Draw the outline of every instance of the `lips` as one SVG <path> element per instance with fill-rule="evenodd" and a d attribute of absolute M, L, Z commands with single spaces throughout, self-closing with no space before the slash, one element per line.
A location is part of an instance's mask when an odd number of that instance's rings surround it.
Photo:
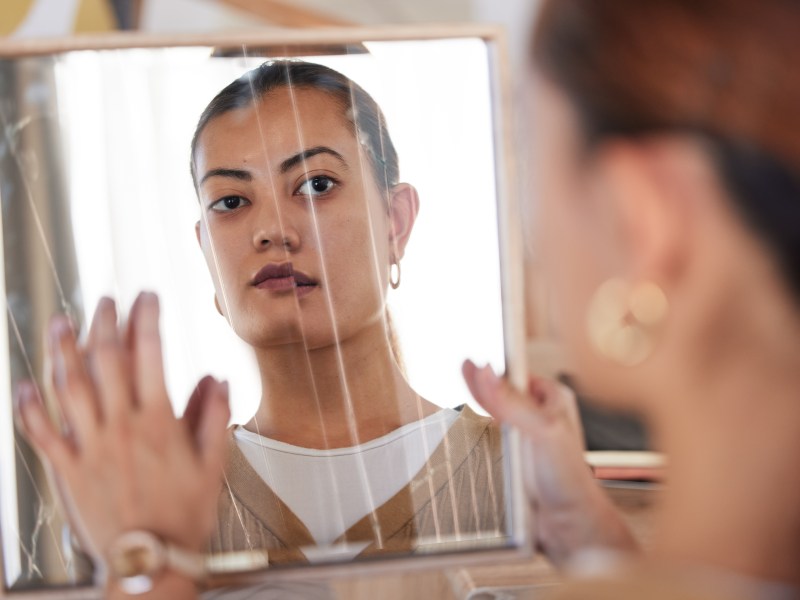
<path fill-rule="evenodd" d="M 261 289 L 265 289 L 278 292 L 296 290 L 298 294 L 309 291 L 317 286 L 317 282 L 305 274 L 294 269 L 292 263 L 288 262 L 283 264 L 272 263 L 265 266 L 252 278 L 251 285 Z"/>

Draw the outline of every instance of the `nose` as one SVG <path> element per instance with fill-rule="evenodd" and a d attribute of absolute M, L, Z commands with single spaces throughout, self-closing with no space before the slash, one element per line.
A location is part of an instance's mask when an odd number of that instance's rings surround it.
<path fill-rule="evenodd" d="M 253 245 L 257 251 L 265 251 L 274 247 L 278 247 L 288 251 L 293 251 L 298 249 L 300 245 L 300 237 L 297 229 L 290 224 L 285 218 L 281 219 L 280 215 L 272 214 L 270 215 L 260 215 L 258 224 L 253 231 Z"/>

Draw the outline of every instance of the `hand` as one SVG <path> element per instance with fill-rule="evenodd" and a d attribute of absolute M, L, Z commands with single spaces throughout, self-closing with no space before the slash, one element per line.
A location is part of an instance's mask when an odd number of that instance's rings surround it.
<path fill-rule="evenodd" d="M 30 381 L 19 384 L 17 392 L 18 418 L 26 435 L 51 472 L 69 518 L 85 550 L 101 564 L 109 544 L 125 531 L 145 528 L 173 544 L 191 550 L 202 551 L 215 524 L 215 506 L 221 486 L 226 447 L 225 434 L 229 414 L 227 385 L 206 377 L 197 385 L 184 420 L 174 416 L 164 382 L 161 342 L 158 328 L 159 306 L 155 294 L 141 294 L 133 306 L 126 333 L 119 333 L 115 305 L 110 299 L 101 299 L 93 320 L 85 353 L 80 350 L 68 319 L 59 315 L 52 320 L 48 339 L 52 389 L 64 422 L 65 436 L 60 433 L 50 419 L 35 387 Z"/>
<path fill-rule="evenodd" d="M 536 544 L 556 565 L 564 565 L 584 549 L 601 547 L 629 552 L 637 547 L 627 527 L 607 497 L 597 485 L 583 457 L 583 437 L 574 394 L 565 386 L 553 381 L 531 377 L 526 394 L 517 390 L 504 379 L 499 378 L 488 365 L 480 370 L 469 360 L 463 365 L 463 375 L 473 396 L 494 417 L 517 428 L 523 436 L 523 470 L 527 492 L 535 508 Z"/>

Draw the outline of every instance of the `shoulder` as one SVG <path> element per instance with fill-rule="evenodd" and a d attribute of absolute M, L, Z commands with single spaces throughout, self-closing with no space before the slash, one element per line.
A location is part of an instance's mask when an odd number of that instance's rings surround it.
<path fill-rule="evenodd" d="M 473 452 L 477 452 L 484 453 L 493 463 L 501 458 L 503 450 L 502 433 L 502 428 L 498 422 L 491 417 L 478 414 L 467 405 L 463 405 L 460 409 L 461 415 L 457 422 L 461 421 L 468 436 L 474 440 L 475 444 Z"/>

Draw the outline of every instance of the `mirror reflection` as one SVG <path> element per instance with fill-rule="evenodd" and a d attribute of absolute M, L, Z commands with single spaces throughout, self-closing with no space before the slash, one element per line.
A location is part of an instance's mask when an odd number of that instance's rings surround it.
<path fill-rule="evenodd" d="M 232 417 L 218 518 L 208 545 L 213 553 L 266 548 L 271 565 L 326 563 L 368 557 L 507 546 L 511 543 L 508 485 L 501 430 L 470 402 L 459 369 L 467 355 L 503 368 L 504 348 L 489 53 L 481 38 L 430 41 L 379 42 L 268 55 L 248 48 L 171 48 L 81 51 L 0 61 L 0 117 L 5 135 L 0 145 L 4 286 L 8 317 L 2 333 L 5 389 L 26 378 L 37 382 L 56 421 L 70 426 L 48 389 L 43 332 L 52 313 L 66 312 L 84 338 L 96 306 L 115 298 L 120 326 L 141 289 L 158 293 L 166 383 L 175 412 L 191 418 L 191 398 L 209 373 L 229 383 Z M 90 580 L 91 562 L 58 509 L 38 460 L 20 436 L 13 435 L 10 406 L 3 416 L 2 521 L 5 586 L 20 587 Z"/>

